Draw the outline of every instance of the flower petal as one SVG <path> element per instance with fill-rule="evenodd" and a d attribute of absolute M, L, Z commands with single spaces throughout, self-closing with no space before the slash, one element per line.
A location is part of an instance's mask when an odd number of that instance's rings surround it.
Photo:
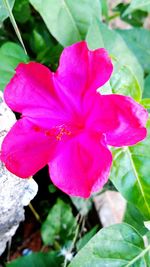
<path fill-rule="evenodd" d="M 52 156 L 56 146 L 56 139 L 52 136 L 47 135 L 43 132 L 28 119 L 24 118 L 18 121 L 11 129 L 5 138 L 2 144 L 1 160 L 4 162 L 8 170 L 18 176 L 24 178 L 26 178 L 34 174 L 48 163 Z"/>
<path fill-rule="evenodd" d="M 49 166 L 50 175 L 53 182 L 56 186 L 66 193 L 70 195 L 82 197 L 89 197 L 91 193 L 99 190 L 107 182 L 111 164 L 112 160 L 112 157 L 110 152 L 102 141 L 100 143 L 100 138 L 83 133 L 69 140 L 61 151 L 50 161 Z"/>
<path fill-rule="evenodd" d="M 111 61 L 105 49 L 101 48 L 94 51 L 89 50 L 85 41 L 82 41 L 66 48 L 64 50 L 62 53 L 58 69 L 54 77 L 62 84 L 66 87 L 66 91 L 74 97 L 76 98 L 78 96 L 82 97 L 84 93 L 91 89 L 95 90 L 102 85 L 108 81 L 112 72 L 113 68 Z"/>
<path fill-rule="evenodd" d="M 119 147 L 122 146 L 126 146 L 133 145 L 142 140 L 146 137 L 146 130 L 145 126 L 148 118 L 148 114 L 146 110 L 142 106 L 136 102 L 132 98 L 119 95 L 99 95 L 95 100 L 95 105 L 89 117 L 88 121 L 89 127 L 95 128 L 97 130 L 104 132 L 106 135 L 106 143 L 110 145 Z"/>
<path fill-rule="evenodd" d="M 31 118 L 39 119 L 40 122 L 45 128 L 47 124 L 50 127 L 61 124 L 70 119 L 73 113 L 69 105 L 68 104 L 68 100 L 63 93 L 59 88 L 55 88 L 53 78 L 53 73 L 46 67 L 38 63 L 33 62 L 26 64 L 20 63 L 16 69 L 16 73 L 7 86 L 4 92 L 4 97 L 7 104 L 11 109 L 15 111 L 23 114 L 23 116 L 27 116 Z M 44 123 L 46 118 L 46 124 Z"/>
<path fill-rule="evenodd" d="M 7 104 L 11 109 L 17 112 L 21 113 L 25 110 L 29 108 L 45 107 L 45 108 L 49 107 L 49 102 L 50 98 L 49 95 L 53 97 L 55 96 L 52 79 L 52 74 L 48 68 L 38 63 L 32 62 L 31 62 L 27 64 L 22 63 L 18 65 L 16 69 L 16 73 L 7 86 L 4 92 L 4 97 Z"/>

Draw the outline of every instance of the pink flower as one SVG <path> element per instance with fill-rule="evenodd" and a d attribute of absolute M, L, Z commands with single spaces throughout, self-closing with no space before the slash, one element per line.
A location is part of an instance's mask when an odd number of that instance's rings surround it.
<path fill-rule="evenodd" d="M 146 134 L 145 126 L 148 116 L 147 111 L 132 99 L 121 95 L 101 95 L 95 90 L 99 87 L 105 84 L 109 79 L 113 69 L 111 61 L 105 49 L 101 48 L 94 51 L 89 51 L 84 41 L 64 49 L 60 59 L 60 64 L 56 73 L 52 73 L 48 68 L 38 63 L 21 64 L 16 68 L 16 73 L 6 88 L 4 93 L 5 101 L 11 109 L 22 114 L 21 119 L 17 121 L 5 138 L 2 146 L 1 159 L 10 171 L 20 177 L 25 178 L 34 174 L 48 163 L 51 178 L 54 184 L 63 191 L 71 195 L 83 197 L 89 197 L 90 194 L 100 189 L 107 182 L 112 161 L 112 156 L 107 145 L 119 147 L 133 145 L 145 138 Z"/>

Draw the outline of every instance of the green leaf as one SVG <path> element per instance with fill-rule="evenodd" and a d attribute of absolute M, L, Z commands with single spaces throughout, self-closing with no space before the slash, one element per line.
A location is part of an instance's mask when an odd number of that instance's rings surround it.
<path fill-rule="evenodd" d="M 107 21 L 108 19 L 108 17 L 109 13 L 108 15 L 109 11 L 108 8 L 108 4 L 107 0 L 101 0 L 102 16 L 103 15 L 104 16 Z"/>
<path fill-rule="evenodd" d="M 9 17 L 9 14 L 7 10 L 3 0 L 0 0 L 0 23 L 4 21 L 5 19 Z M 15 2 L 15 0 L 8 0 L 9 3 L 11 8 L 12 9 Z"/>
<path fill-rule="evenodd" d="M 129 225 L 125 224 L 117 224 L 106 228 L 104 228 L 97 233 L 87 244 L 85 247 L 83 247 L 75 257 L 69 266 L 70 267 L 111 267 L 146 267 L 150 266 L 146 263 L 145 257 L 146 253 L 150 250 L 150 246 L 144 248 L 143 240 L 139 233 L 133 228 Z"/>
<path fill-rule="evenodd" d="M 150 109 L 150 98 L 145 98 L 141 100 L 140 103 L 142 105 L 147 109 Z"/>
<path fill-rule="evenodd" d="M 149 61 L 150 55 L 150 44 L 149 46 L 150 40 L 150 31 L 145 29 L 139 28 L 132 28 L 134 29 L 126 30 L 118 30 L 118 31 L 124 39 L 129 48 L 130 48 L 137 58 L 143 68 L 145 73 L 150 73 L 150 59 Z"/>
<path fill-rule="evenodd" d="M 116 63 L 114 72 L 110 80 L 110 84 L 112 89 L 112 93 L 117 94 L 122 94 L 127 96 L 131 96 L 133 98 L 137 101 L 140 101 L 142 96 L 141 90 L 140 88 L 137 80 L 133 74 L 128 66 L 119 66 L 121 65 Z"/>
<path fill-rule="evenodd" d="M 56 267 L 60 267 L 62 262 L 62 257 L 58 256 L 58 253 L 54 252 L 43 253 L 39 252 L 40 253 L 33 253 L 30 255 L 21 257 L 7 264 L 6 267 L 28 267 L 26 266 L 33 267 L 49 267 L 51 266 Z"/>
<path fill-rule="evenodd" d="M 95 235 L 99 227 L 100 226 L 95 225 L 97 226 L 94 227 L 81 238 L 79 240 L 76 244 L 77 251 L 78 251 L 85 246 L 90 239 Z"/>
<path fill-rule="evenodd" d="M 128 8 L 125 12 L 124 15 L 130 14 L 131 13 L 136 10 L 141 10 L 145 11 L 150 12 L 150 0 L 132 0 L 131 3 Z"/>
<path fill-rule="evenodd" d="M 127 95 L 133 96 L 136 99 L 140 100 L 141 96 L 141 93 L 143 89 L 143 71 L 141 67 L 133 53 L 132 53 L 128 47 L 125 42 L 118 33 L 114 31 L 107 28 L 107 26 L 102 23 L 97 22 L 99 21 L 94 21 L 91 25 L 90 27 L 86 38 L 90 48 L 95 49 L 99 47 L 105 47 L 109 52 L 112 57 L 114 65 L 116 71 L 113 73 L 112 77 L 112 81 L 117 79 L 117 72 L 119 76 L 119 80 L 117 82 L 119 90 L 119 93 L 121 93 L 121 88 L 122 84 L 124 86 L 123 93 Z M 120 67 L 120 72 L 118 73 L 119 69 L 117 68 Z M 133 89 L 132 86 L 132 82 L 133 84 Z M 115 88 L 112 89 L 115 90 Z M 125 85 L 126 82 L 126 87 Z"/>
<path fill-rule="evenodd" d="M 144 225 L 144 218 L 142 214 L 140 212 L 133 204 L 129 203 L 127 203 L 126 211 L 125 212 L 124 219 L 123 221 L 133 226 L 141 235 L 145 235 L 147 232 L 148 231 Z"/>
<path fill-rule="evenodd" d="M 26 54 L 27 54 L 27 53 L 23 40 L 18 27 L 13 14 L 12 11 L 9 1 L 10 0 L 3 0 L 3 2 L 7 11 L 9 15 L 9 17 L 15 32 L 17 36 L 19 41 L 20 41 L 20 43 L 22 46 Z"/>
<path fill-rule="evenodd" d="M 41 15 L 47 27 L 51 33 L 63 46 L 67 46 L 74 43 L 79 41 L 85 38 L 88 28 L 93 18 L 100 18 L 101 14 L 101 5 L 99 0 L 93 0 L 91 5 L 91 0 L 81 0 L 83 1 L 78 0 L 74 1 L 66 0 L 30 0 L 30 2 L 33 6 Z"/>
<path fill-rule="evenodd" d="M 72 211 L 70 205 L 69 205 L 65 203 L 60 199 L 58 199 L 56 203 L 52 208 L 49 213 L 45 221 L 42 226 L 41 233 L 43 241 L 45 245 L 53 245 L 55 240 L 63 244 L 67 241 L 71 240 L 74 236 L 76 225 L 76 221 L 74 217 L 73 216 Z"/>
<path fill-rule="evenodd" d="M 30 19 L 31 13 L 29 2 L 28 0 L 15 0 L 15 4 L 13 9 L 13 13 L 16 20 L 20 23 L 24 23 L 28 21 Z"/>
<path fill-rule="evenodd" d="M 50 48 L 48 48 L 44 50 L 39 53 L 38 52 L 37 61 L 38 61 L 49 66 L 50 66 L 51 70 L 56 71 L 56 70 L 58 66 L 59 59 L 62 52 L 63 48 L 60 44 L 56 44 L 58 45 L 53 46 Z"/>
<path fill-rule="evenodd" d="M 147 127 L 148 131 L 148 135 L 146 139 L 134 146 L 123 148 L 113 149 L 113 165 L 111 171 L 110 179 L 118 190 L 127 200 L 129 202 L 135 205 L 140 211 L 143 215 L 146 221 L 150 219 L 150 178 L 149 180 L 150 174 L 150 121 L 148 121 Z"/>
<path fill-rule="evenodd" d="M 15 73 L 15 69 L 18 64 L 22 62 L 28 62 L 28 58 L 23 49 L 18 45 L 14 43 L 8 42 L 4 44 L 3 44 L 0 49 L 0 90 L 3 90 L 14 74 Z"/>
<path fill-rule="evenodd" d="M 121 3 L 119 3 L 113 10 L 113 11 L 121 13 L 120 14 L 120 16 L 121 20 L 122 20 L 135 27 L 142 27 L 144 22 L 144 19 L 147 17 L 148 13 L 144 11 L 140 10 L 136 10 L 132 12 L 132 15 L 128 14 L 124 16 L 125 10 L 128 8 L 129 4 Z"/>
<path fill-rule="evenodd" d="M 145 80 L 144 86 L 143 97 L 144 98 L 150 98 L 150 75 L 148 75 Z"/>

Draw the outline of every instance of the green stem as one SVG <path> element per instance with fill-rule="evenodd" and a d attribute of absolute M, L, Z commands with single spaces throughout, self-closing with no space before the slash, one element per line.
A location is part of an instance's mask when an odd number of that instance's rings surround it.
<path fill-rule="evenodd" d="M 34 208 L 31 203 L 29 203 L 29 207 L 36 219 L 38 221 L 41 223 L 41 220 L 39 215 Z"/>
<path fill-rule="evenodd" d="M 13 26 L 17 36 L 24 50 L 25 54 L 27 54 L 27 52 L 21 36 L 19 29 L 17 25 L 11 9 L 9 4 L 8 0 L 3 0 L 3 2 L 9 14 L 9 17 Z"/>
<path fill-rule="evenodd" d="M 72 243 L 68 252 L 71 253 L 74 247 L 78 237 L 79 233 L 80 225 L 83 219 L 83 218 L 81 215 L 79 222 L 79 224 L 77 225 L 74 237 Z M 65 259 L 63 267 L 66 267 L 68 262 L 67 258 L 65 256 Z M 78 219 L 77 220 L 78 222 Z"/>

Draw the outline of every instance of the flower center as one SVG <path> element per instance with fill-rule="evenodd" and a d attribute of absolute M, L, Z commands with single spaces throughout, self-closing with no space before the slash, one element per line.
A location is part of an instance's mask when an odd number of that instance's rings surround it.
<path fill-rule="evenodd" d="M 67 135 L 67 136 L 71 135 L 71 131 L 64 125 L 54 127 L 49 130 L 46 130 L 39 126 L 35 125 L 34 124 L 33 129 L 34 131 L 44 133 L 46 136 L 51 137 L 55 137 L 57 141 L 61 141 L 63 137 Z"/>
<path fill-rule="evenodd" d="M 62 126 L 61 126 L 57 135 L 56 134 L 56 138 L 59 142 L 61 140 L 64 135 L 71 135 L 71 131 L 70 131 L 64 127 Z"/>

